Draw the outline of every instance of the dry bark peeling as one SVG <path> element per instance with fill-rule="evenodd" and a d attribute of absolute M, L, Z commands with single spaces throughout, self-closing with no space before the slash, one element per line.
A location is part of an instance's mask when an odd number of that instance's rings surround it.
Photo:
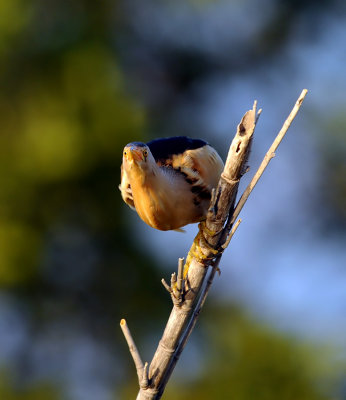
<path fill-rule="evenodd" d="M 199 232 L 195 238 L 186 259 L 184 268 L 183 259 L 179 259 L 177 274 L 172 273 L 170 286 L 163 280 L 163 284 L 172 297 L 173 307 L 161 339 L 150 364 L 143 363 L 136 347 L 125 320 L 121 320 L 120 324 L 127 342 L 137 370 L 139 386 L 138 400 L 157 400 L 161 398 L 167 383 L 193 329 L 207 296 L 219 264 L 223 252 L 228 245 L 240 222 L 235 222 L 250 194 L 274 155 L 276 150 L 296 115 L 307 93 L 304 89 L 250 183 L 236 204 L 239 181 L 247 170 L 247 163 L 251 147 L 254 132 L 261 110 L 257 111 L 256 101 L 252 109 L 246 112 L 237 128 L 237 131 L 230 147 L 225 166 L 217 187 L 213 193 L 206 220 L 199 227 Z M 210 265 L 211 273 L 207 274 Z"/>

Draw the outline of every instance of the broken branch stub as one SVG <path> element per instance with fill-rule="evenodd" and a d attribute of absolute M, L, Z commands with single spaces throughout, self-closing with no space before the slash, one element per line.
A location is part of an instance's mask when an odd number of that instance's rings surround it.
<path fill-rule="evenodd" d="M 252 110 L 246 112 L 238 126 L 236 134 L 231 144 L 226 161 L 225 166 L 214 195 L 207 215 L 206 226 L 207 229 L 203 231 L 205 238 L 210 246 L 214 248 L 219 248 L 222 244 L 219 240 L 223 237 L 222 232 L 229 215 L 233 210 L 238 189 L 240 179 L 246 171 L 247 163 L 251 149 L 253 135 L 257 120 L 257 116 L 256 109 L 257 103 L 255 102 Z"/>

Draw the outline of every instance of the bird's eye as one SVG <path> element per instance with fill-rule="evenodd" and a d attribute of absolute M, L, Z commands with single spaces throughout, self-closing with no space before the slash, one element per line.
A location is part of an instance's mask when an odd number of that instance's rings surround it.
<path fill-rule="evenodd" d="M 149 151 L 145 150 L 143 152 L 144 157 L 147 157 L 148 156 L 148 152 Z"/>
<path fill-rule="evenodd" d="M 127 152 L 125 150 L 123 154 L 126 156 L 127 154 Z"/>

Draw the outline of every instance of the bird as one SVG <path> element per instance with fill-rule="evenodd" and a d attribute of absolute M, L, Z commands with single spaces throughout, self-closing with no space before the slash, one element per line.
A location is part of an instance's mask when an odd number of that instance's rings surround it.
<path fill-rule="evenodd" d="M 222 159 L 214 148 L 202 139 L 194 139 L 184 136 L 176 136 L 174 137 L 156 139 L 147 143 L 137 142 L 128 143 L 124 148 L 121 169 L 121 182 L 119 187 L 124 202 L 137 212 L 139 216 L 145 223 L 153 228 L 163 231 L 173 230 L 180 231 L 186 225 L 203 221 L 206 217 L 210 202 L 212 191 L 217 185 L 224 166 Z"/>

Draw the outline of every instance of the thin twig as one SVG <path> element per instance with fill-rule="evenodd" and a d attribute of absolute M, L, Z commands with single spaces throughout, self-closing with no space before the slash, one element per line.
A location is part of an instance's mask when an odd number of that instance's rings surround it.
<path fill-rule="evenodd" d="M 220 247 L 225 250 L 228 246 L 233 236 L 242 220 L 240 218 L 234 225 L 231 230 L 231 231 L 228 236 L 226 240 L 222 246 Z"/>
<path fill-rule="evenodd" d="M 177 289 L 180 293 L 182 292 L 183 284 L 183 274 L 184 262 L 184 258 L 179 258 L 178 261 L 178 267 L 177 284 Z"/>
<path fill-rule="evenodd" d="M 138 350 L 136 346 L 128 326 L 126 320 L 121 318 L 120 325 L 123 333 L 127 343 L 134 362 L 137 372 L 139 383 L 140 385 L 144 377 L 143 376 L 144 365 L 143 363 Z"/>
<path fill-rule="evenodd" d="M 149 384 L 149 380 L 148 371 L 149 366 L 148 362 L 145 362 L 143 370 L 142 377 L 139 383 L 140 388 L 145 389 L 147 388 Z"/>
<path fill-rule="evenodd" d="M 262 112 L 262 109 L 259 109 L 257 112 L 257 114 L 255 120 L 255 124 L 257 125 L 258 120 Z"/>
<path fill-rule="evenodd" d="M 237 204 L 232 217 L 231 223 L 234 223 L 252 191 L 268 165 L 271 159 L 275 156 L 275 152 L 289 128 L 291 124 L 298 112 L 307 93 L 307 89 L 303 89 L 291 112 L 284 123 L 280 131 L 269 149 L 266 154 L 260 166 L 255 174 L 253 178 L 245 190 Z"/>
<path fill-rule="evenodd" d="M 172 293 L 172 289 L 171 288 L 166 282 L 164 278 L 162 278 L 161 281 L 162 284 L 166 290 L 170 293 Z"/>

